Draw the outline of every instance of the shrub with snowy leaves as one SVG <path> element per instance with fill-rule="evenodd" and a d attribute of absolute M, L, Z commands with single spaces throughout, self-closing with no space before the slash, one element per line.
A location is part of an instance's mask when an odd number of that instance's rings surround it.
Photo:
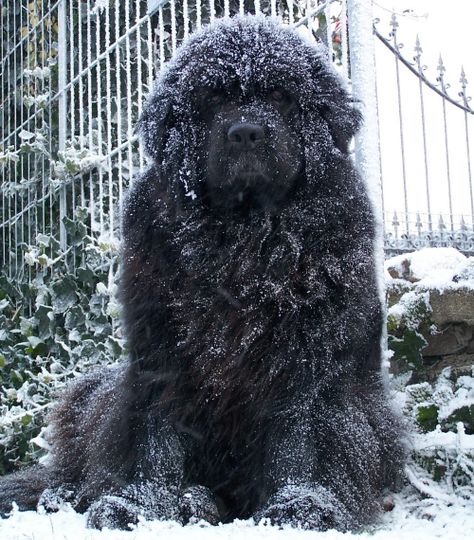
<path fill-rule="evenodd" d="M 24 261 L 30 266 L 31 276 L 25 271 L 23 281 L 0 275 L 0 473 L 14 469 L 21 463 L 39 457 L 48 446 L 42 430 L 52 399 L 68 380 L 97 366 L 112 363 L 120 357 L 123 351 L 119 325 L 120 308 L 115 297 L 116 286 L 115 279 L 118 262 L 118 244 L 115 238 L 103 236 L 96 239 L 87 235 L 85 223 L 88 217 L 87 209 L 76 208 L 76 220 L 64 220 L 70 236 L 74 240 L 67 253 L 63 253 L 55 239 L 46 235 L 38 235 L 36 245 L 24 247 Z"/>

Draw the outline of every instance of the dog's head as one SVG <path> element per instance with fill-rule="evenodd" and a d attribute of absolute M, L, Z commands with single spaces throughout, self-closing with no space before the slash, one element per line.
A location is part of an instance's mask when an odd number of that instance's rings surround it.
<path fill-rule="evenodd" d="M 225 208 L 241 206 L 277 208 L 300 183 L 321 181 L 331 161 L 331 157 L 347 154 L 348 143 L 359 127 L 360 115 L 354 109 L 339 79 L 327 61 L 325 51 L 307 43 L 292 30 L 262 17 L 247 16 L 221 21 L 194 35 L 183 45 L 162 75 L 146 106 L 140 122 L 140 129 L 147 152 L 175 186 L 191 199 L 197 198 Z"/>

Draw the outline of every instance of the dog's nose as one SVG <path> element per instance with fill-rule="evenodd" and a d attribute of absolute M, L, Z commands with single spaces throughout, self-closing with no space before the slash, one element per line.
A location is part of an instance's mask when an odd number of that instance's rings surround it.
<path fill-rule="evenodd" d="M 242 122 L 234 123 L 229 129 L 227 135 L 229 141 L 239 146 L 246 147 L 244 146 L 251 147 L 256 143 L 264 138 L 264 129 L 260 125 Z"/>

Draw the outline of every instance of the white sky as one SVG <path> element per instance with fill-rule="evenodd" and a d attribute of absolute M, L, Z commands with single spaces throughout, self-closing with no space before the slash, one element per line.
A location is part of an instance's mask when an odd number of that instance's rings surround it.
<path fill-rule="evenodd" d="M 473 81 L 467 95 L 474 95 L 474 35 L 470 28 L 470 21 L 474 20 L 474 0 L 374 0 L 374 15 L 381 19 L 377 29 L 385 36 L 389 34 L 390 8 L 399 13 L 398 41 L 404 44 L 402 52 L 406 60 L 413 60 L 415 40 L 418 33 L 423 51 L 423 62 L 427 67 L 425 74 L 431 82 L 436 83 L 437 72 L 436 67 L 441 52 L 446 70 L 444 79 L 452 85 L 448 93 L 455 98 L 460 90 L 459 79 L 462 64 L 465 70 L 468 81 Z M 392 54 L 376 39 L 376 57 L 378 77 L 379 111 L 382 160 L 382 172 L 384 180 L 385 210 L 389 212 L 404 210 L 403 184 L 398 103 L 396 89 L 395 62 Z M 419 83 L 417 78 L 400 64 L 403 130 L 405 141 L 406 174 L 409 204 L 409 212 L 426 212 L 427 204 Z M 446 157 L 441 98 L 424 86 L 425 116 L 428 174 L 431 197 L 431 210 L 438 220 L 438 213 L 449 213 Z M 449 159 L 453 212 L 471 218 L 471 199 L 469 187 L 464 112 L 446 103 L 447 116 Z M 471 160 L 474 159 L 474 117 L 468 114 Z M 474 162 L 470 172 L 474 176 Z"/>

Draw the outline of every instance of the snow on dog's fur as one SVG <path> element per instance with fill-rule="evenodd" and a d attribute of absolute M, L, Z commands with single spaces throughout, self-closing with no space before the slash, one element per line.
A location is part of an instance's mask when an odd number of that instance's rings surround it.
<path fill-rule="evenodd" d="M 382 492 L 398 478 L 402 457 L 397 420 L 389 408 L 380 375 L 380 341 L 383 319 L 376 284 L 373 255 L 374 222 L 364 183 L 355 170 L 347 148 L 361 121 L 323 50 L 304 42 L 296 33 L 262 17 L 243 17 L 217 23 L 189 38 L 159 79 L 140 120 L 141 136 L 153 164 L 132 183 L 123 214 L 124 245 L 121 290 L 130 357 L 123 368 L 96 373 L 73 384 L 53 414 L 52 464 L 46 468 L 35 467 L 0 483 L 0 508 L 5 512 L 14 498 L 21 508 L 34 508 L 42 491 L 41 502 L 51 510 L 65 498 L 81 511 L 89 510 L 90 526 L 126 526 L 141 514 L 148 518 L 177 519 L 184 523 L 204 518 L 213 523 L 252 516 L 306 528 L 350 530 L 372 521 L 380 509 Z"/>

